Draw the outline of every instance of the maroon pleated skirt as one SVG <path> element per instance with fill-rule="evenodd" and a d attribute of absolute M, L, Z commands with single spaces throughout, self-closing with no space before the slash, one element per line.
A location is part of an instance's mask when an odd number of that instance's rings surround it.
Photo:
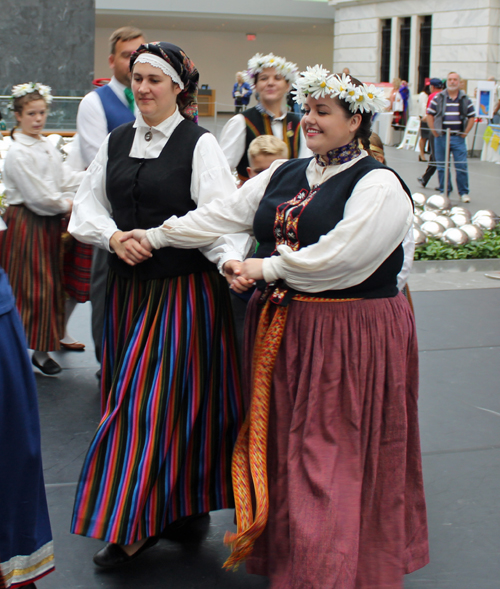
<path fill-rule="evenodd" d="M 61 221 L 61 215 L 47 216 L 38 215 L 23 205 L 8 207 L 3 217 L 7 225 L 7 230 L 0 232 L 0 264 L 7 274 L 16 300 L 16 304 L 25 330 L 28 348 L 41 351 L 54 351 L 60 349 L 60 340 L 64 334 L 64 298 L 62 278 Z"/>
<path fill-rule="evenodd" d="M 90 286 L 93 249 L 91 245 L 85 244 L 75 239 L 66 232 L 67 222 L 63 222 L 63 247 L 64 251 L 63 262 L 63 279 L 64 289 L 67 295 L 73 298 L 79 303 L 83 303 L 90 300 Z"/>
<path fill-rule="evenodd" d="M 338 302 L 291 302 L 284 333 L 273 375 L 268 442 L 268 464 L 270 507 L 268 523 L 246 564 L 249 572 L 270 577 L 272 589 L 403 589 L 403 575 L 428 564 L 428 542 L 418 423 L 418 354 L 414 319 L 406 298 L 400 294 L 394 298 Z M 245 352 L 247 383 L 259 309 L 254 295 L 247 312 Z"/>

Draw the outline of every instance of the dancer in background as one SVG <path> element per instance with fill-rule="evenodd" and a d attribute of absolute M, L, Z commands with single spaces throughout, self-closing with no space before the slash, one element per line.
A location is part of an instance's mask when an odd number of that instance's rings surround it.
<path fill-rule="evenodd" d="M 4 215 L 7 231 L 0 233 L 0 263 L 8 275 L 24 327 L 29 348 L 34 350 L 31 363 L 45 374 L 54 375 L 62 371 L 61 367 L 47 352 L 61 349 L 60 341 L 65 335 L 65 330 L 70 314 L 65 312 L 65 306 L 61 257 L 62 237 L 62 218 L 71 212 L 74 194 L 85 173 L 72 170 L 63 160 L 61 153 L 42 135 L 52 97 L 48 86 L 32 82 L 13 87 L 12 105 L 19 129 L 15 128 L 11 134 L 13 142 L 6 156 L 3 174 L 8 207 Z"/>
<path fill-rule="evenodd" d="M 300 129 L 300 116 L 294 113 L 286 112 L 284 101 L 297 74 L 297 65 L 271 53 L 267 55 L 257 54 L 249 60 L 246 78 L 255 92 L 259 102 L 256 106 L 236 115 L 228 121 L 222 131 L 219 142 L 231 168 L 237 170 L 239 178 L 243 182 L 248 179 L 247 169 L 248 165 L 247 150 L 252 140 L 259 135 L 274 135 L 288 144 L 288 158 L 299 158 L 311 155 L 307 148 L 305 141 Z"/>
<path fill-rule="evenodd" d="M 146 249 L 205 247 L 227 233 L 253 230 L 259 246 L 254 259 L 226 261 L 225 268 L 238 291 L 257 281 L 259 289 L 249 304 L 246 326 L 246 382 L 252 382 L 251 408 L 233 454 L 238 533 L 227 538 L 234 551 L 225 566 L 233 567 L 247 557 L 247 571 L 271 577 L 270 589 L 373 589 L 402 589 L 404 576 L 428 563 L 427 527 L 418 426 L 418 351 L 414 318 L 407 301 L 397 288 L 397 276 L 403 264 L 402 242 L 413 222 L 412 194 L 397 174 L 367 155 L 373 113 L 385 109 L 387 103 L 378 90 L 346 75 L 333 75 L 318 65 L 303 73 L 297 82 L 297 99 L 306 111 L 301 123 L 314 158 L 275 163 L 228 198 L 214 202 L 148 231 L 136 230 L 121 236 L 124 244 L 133 239 Z"/>

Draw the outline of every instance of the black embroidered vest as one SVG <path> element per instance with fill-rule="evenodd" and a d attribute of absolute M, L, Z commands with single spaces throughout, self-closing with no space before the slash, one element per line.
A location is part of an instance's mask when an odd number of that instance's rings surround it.
<path fill-rule="evenodd" d="M 349 168 L 331 178 L 319 186 L 311 188 L 307 180 L 306 171 L 311 159 L 304 159 L 286 162 L 276 170 L 271 179 L 254 219 L 254 232 L 259 246 L 255 256 L 261 258 L 278 255 L 276 248 L 281 242 L 289 245 L 294 251 L 318 242 L 320 237 L 332 230 L 343 217 L 345 205 L 358 181 L 369 172 L 376 169 L 389 169 L 371 157 L 365 157 Z M 329 298 L 380 298 L 396 296 L 398 292 L 397 285 L 397 276 L 402 267 L 404 255 L 401 243 L 380 265 L 371 276 L 358 285 L 342 290 L 327 291 L 316 295 Z M 391 170 L 398 178 L 411 201 L 411 192 L 399 176 Z"/>
<path fill-rule="evenodd" d="M 247 151 L 252 140 L 261 135 L 272 135 L 271 120 L 269 116 L 260 112 L 257 108 L 253 107 L 241 113 L 245 117 L 246 131 L 245 153 L 237 166 L 237 172 L 242 179 L 248 179 L 247 167 L 249 166 Z M 288 145 L 289 159 L 298 158 L 300 143 L 300 118 L 297 114 L 288 112 L 283 123 L 284 127 L 283 140 Z"/>
<path fill-rule="evenodd" d="M 136 130 L 132 122 L 120 126 L 111 133 L 109 140 L 106 179 L 106 193 L 112 207 L 112 215 L 119 229 L 125 231 L 137 228 L 146 229 L 159 226 L 172 215 L 182 216 L 197 207 L 190 194 L 193 153 L 198 140 L 207 131 L 190 121 L 184 120 L 176 128 L 157 159 L 146 159 L 129 157 Z M 153 251 L 153 257 L 134 267 L 129 266 L 114 254 L 110 254 L 109 265 L 119 275 L 129 277 L 136 275 L 141 280 L 147 280 L 189 274 L 217 268 L 197 249 L 180 249 L 168 247 Z"/>

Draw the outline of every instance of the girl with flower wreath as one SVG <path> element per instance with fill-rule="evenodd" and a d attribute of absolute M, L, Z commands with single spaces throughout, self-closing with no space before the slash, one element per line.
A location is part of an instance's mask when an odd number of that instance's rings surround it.
<path fill-rule="evenodd" d="M 238 292 L 257 281 L 258 289 L 249 304 L 246 326 L 245 382 L 251 382 L 250 408 L 233 453 L 233 475 L 238 531 L 225 539 L 233 551 L 225 565 L 232 568 L 247 558 L 247 571 L 271 577 L 271 589 L 403 589 L 403 576 L 428 563 L 427 527 L 418 426 L 418 353 L 414 318 L 406 299 L 399 291 L 397 278 L 403 263 L 402 241 L 412 224 L 413 210 L 410 191 L 396 173 L 368 155 L 372 114 L 385 108 L 385 100 L 375 87 L 368 86 L 347 75 L 332 74 L 318 65 L 301 74 L 295 86 L 296 99 L 306 110 L 301 125 L 314 158 L 276 162 L 225 200 L 215 201 L 180 218 L 172 217 L 149 231 L 135 230 L 122 239 L 134 238 L 146 249 L 205 247 L 226 233 L 252 231 L 259 244 L 255 258 L 228 260 L 223 268 Z"/>
<path fill-rule="evenodd" d="M 0 235 L 0 264 L 8 274 L 24 327 L 29 348 L 34 350 L 31 363 L 49 376 L 61 372 L 61 367 L 47 352 L 60 350 L 69 313 L 65 313 L 65 305 L 61 257 L 62 239 L 62 219 L 71 213 L 73 197 L 85 173 L 74 170 L 64 162 L 62 156 L 54 146 L 42 135 L 52 97 L 50 88 L 42 84 L 32 82 L 14 86 L 11 101 L 17 124 L 11 134 L 13 141 L 5 160 L 3 175 L 8 207 L 3 217 L 8 229 Z"/>
<path fill-rule="evenodd" d="M 289 158 L 309 157 L 311 153 L 307 148 L 300 127 L 300 115 L 283 110 L 284 100 L 290 89 L 290 85 L 294 82 L 298 71 L 296 64 L 271 53 L 266 55 L 258 53 L 248 61 L 248 67 L 244 77 L 258 97 L 258 105 L 236 115 L 227 122 L 220 136 L 219 143 L 227 159 L 231 169 L 236 168 L 240 182 L 245 182 L 248 178 L 248 160 L 247 151 L 252 140 L 261 135 L 273 135 L 284 141 L 287 145 Z"/>

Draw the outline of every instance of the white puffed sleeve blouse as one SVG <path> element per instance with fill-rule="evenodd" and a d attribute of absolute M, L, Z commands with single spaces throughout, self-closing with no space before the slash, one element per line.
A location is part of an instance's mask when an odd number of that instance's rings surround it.
<path fill-rule="evenodd" d="M 263 259 L 263 273 L 267 283 L 281 278 L 291 287 L 302 292 L 318 292 L 348 288 L 359 284 L 369 277 L 403 240 L 411 228 L 413 220 L 413 210 L 411 202 L 395 174 L 385 169 L 378 169 L 368 173 L 358 182 L 345 207 L 343 219 L 316 243 L 296 251 L 285 245 L 278 246 L 279 255 Z M 213 242 L 226 233 L 251 232 L 254 217 L 273 173 L 286 160 L 278 160 L 266 171 L 248 181 L 238 190 L 228 197 L 215 200 L 180 218 L 172 217 L 164 222 L 162 226 L 148 230 L 147 237 L 155 249 L 168 246 L 184 248 L 205 246 Z M 358 157 L 345 164 L 321 167 L 313 157 L 307 169 L 306 175 L 310 186 L 319 185 L 369 155 L 363 150 Z M 407 273 L 412 264 L 406 264 Z"/>
<path fill-rule="evenodd" d="M 109 135 L 88 169 L 81 186 L 75 198 L 73 210 L 69 225 L 69 232 L 79 240 L 111 251 L 109 241 L 113 234 L 120 229 L 112 217 L 111 206 L 106 195 L 106 172 Z M 197 142 L 193 155 L 192 167 L 191 198 L 200 207 L 214 200 L 223 200 L 225 196 L 234 192 L 235 183 L 226 160 L 214 136 L 206 132 Z M 184 119 L 177 109 L 175 113 L 157 126 L 149 127 L 139 112 L 134 125 L 136 132 L 129 157 L 150 159 L 158 157 L 175 129 Z M 228 235 L 218 239 L 212 239 L 206 247 L 199 247 L 203 254 L 221 269 L 226 261 L 237 256 L 244 259 L 252 248 L 253 240 L 247 233 L 235 235 Z M 149 141 L 145 140 L 145 131 L 151 131 L 153 138 Z"/>
<path fill-rule="evenodd" d="M 84 176 L 84 171 L 74 171 L 68 164 L 64 163 L 62 155 L 45 137 L 36 138 L 16 131 L 14 135 L 14 140 L 6 156 L 3 174 L 7 202 L 10 206 L 23 204 L 34 213 L 41 216 L 51 216 L 68 212 L 70 208 L 68 200 L 72 200 Z"/>

